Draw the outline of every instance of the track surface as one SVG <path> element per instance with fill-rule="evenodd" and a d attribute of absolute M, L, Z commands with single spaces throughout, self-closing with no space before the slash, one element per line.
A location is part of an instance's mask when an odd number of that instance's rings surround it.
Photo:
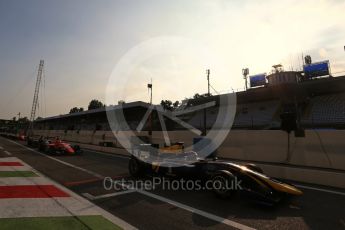
<path fill-rule="evenodd" d="M 345 229 L 345 191 L 330 189 L 339 193 L 338 194 L 308 189 L 303 189 L 304 195 L 290 200 L 276 207 L 267 207 L 236 197 L 229 200 L 220 200 L 214 197 L 212 193 L 204 191 L 166 191 L 158 190 L 143 192 L 117 193 L 117 195 L 91 201 L 134 226 L 141 229 L 218 229 L 304 229 Z M 104 154 L 86 150 L 82 156 L 48 156 L 30 150 L 20 142 L 14 142 L 0 137 L 0 157 L 14 156 L 19 158 L 50 178 L 81 195 L 87 193 L 95 197 L 101 195 L 119 192 L 114 190 L 108 191 L 103 188 L 103 177 L 121 178 L 129 176 L 127 171 L 128 157 Z M 329 189 L 323 187 L 320 189 Z M 321 187 L 311 186 L 317 188 Z"/>

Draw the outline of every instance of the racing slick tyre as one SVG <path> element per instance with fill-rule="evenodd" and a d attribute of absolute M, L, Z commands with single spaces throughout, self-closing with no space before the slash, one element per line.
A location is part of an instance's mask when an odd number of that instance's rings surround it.
<path fill-rule="evenodd" d="M 76 145 L 72 146 L 72 147 L 74 151 L 75 151 L 76 155 L 82 155 L 83 154 L 83 150 L 81 149 L 79 145 Z"/>
<path fill-rule="evenodd" d="M 58 148 L 55 152 L 55 154 L 59 156 L 63 155 L 67 155 L 67 151 L 66 150 L 62 148 Z"/>
<path fill-rule="evenodd" d="M 49 154 L 47 155 L 52 155 L 53 153 L 53 149 L 51 147 L 47 146 L 45 146 L 44 149 L 44 153 Z"/>
<path fill-rule="evenodd" d="M 139 161 L 136 158 L 132 157 L 131 157 L 129 161 L 128 167 L 130 175 L 134 177 L 138 177 L 142 176 L 143 170 L 142 166 L 141 166 Z"/>
<path fill-rule="evenodd" d="M 235 176 L 230 172 L 225 170 L 221 170 L 214 173 L 214 175 L 212 177 L 212 181 L 213 191 L 215 195 L 219 198 L 224 199 L 230 198 L 235 192 L 235 188 L 233 188 L 233 187 L 235 180 Z"/>
<path fill-rule="evenodd" d="M 41 151 L 45 152 L 45 146 L 43 144 L 39 144 L 38 150 Z"/>
<path fill-rule="evenodd" d="M 258 166 L 254 164 L 247 164 L 244 166 L 251 170 L 255 172 L 262 173 L 264 173 L 262 169 Z"/>

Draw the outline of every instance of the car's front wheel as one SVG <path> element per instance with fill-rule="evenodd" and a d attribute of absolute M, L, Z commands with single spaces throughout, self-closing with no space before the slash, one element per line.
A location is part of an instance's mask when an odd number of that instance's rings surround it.
<path fill-rule="evenodd" d="M 47 146 L 44 147 L 44 152 L 47 154 L 52 155 L 53 153 L 53 149 L 51 147 Z"/>
<path fill-rule="evenodd" d="M 141 166 L 137 159 L 136 159 L 133 157 L 131 157 L 129 161 L 128 167 L 130 175 L 134 177 L 138 177 L 142 175 L 142 171 L 143 171 Z"/>
<path fill-rule="evenodd" d="M 235 177 L 231 172 L 222 170 L 222 171 L 217 172 L 213 175 L 212 180 L 213 191 L 217 197 L 221 198 L 222 199 L 230 198 L 235 192 L 234 184 L 235 180 Z"/>
<path fill-rule="evenodd" d="M 43 144 L 39 144 L 39 148 L 38 146 L 39 151 L 45 151 L 45 146 Z"/>

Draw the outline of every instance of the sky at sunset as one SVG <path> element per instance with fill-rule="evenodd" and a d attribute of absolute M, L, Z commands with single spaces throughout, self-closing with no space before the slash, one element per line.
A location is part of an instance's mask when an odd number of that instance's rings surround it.
<path fill-rule="evenodd" d="M 280 1 L 190 0 L 161 1 L 141 0 L 132 1 L 124 0 L 64 0 L 60 1 L 42 0 L 0 0 L 0 119 L 10 119 L 20 111 L 23 116 L 29 116 L 32 102 L 39 59 L 45 60 L 44 80 L 40 98 L 40 104 L 37 115 L 44 117 L 67 113 L 74 106 L 87 108 L 88 102 L 92 99 L 98 99 L 104 102 L 106 90 L 110 77 L 118 79 L 118 84 L 111 85 L 112 90 L 120 92 L 114 98 L 114 104 L 121 100 L 128 102 L 138 100 L 149 101 L 146 84 L 152 80 L 154 87 L 154 103 L 159 103 L 161 99 L 181 100 L 194 94 L 207 92 L 206 69 L 211 69 L 211 85 L 219 94 L 243 88 L 244 84 L 241 74 L 242 68 L 248 67 L 251 74 L 269 72 L 273 64 L 282 63 L 286 70 L 301 70 L 302 55 L 310 54 L 314 61 L 330 60 L 332 73 L 336 75 L 345 75 L 345 23 L 345 1 L 328 0 Z M 127 72 L 113 73 L 121 63 L 127 63 L 130 68 Z"/>

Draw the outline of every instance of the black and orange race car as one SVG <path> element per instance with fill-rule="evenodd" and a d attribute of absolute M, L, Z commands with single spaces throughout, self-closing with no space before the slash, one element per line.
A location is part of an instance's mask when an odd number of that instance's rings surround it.
<path fill-rule="evenodd" d="M 196 180 L 210 183 L 213 185 L 212 189 L 218 198 L 228 198 L 238 192 L 262 203 L 271 204 L 277 203 L 287 196 L 298 196 L 304 194 L 300 190 L 293 185 L 268 176 L 264 174 L 262 169 L 256 165 L 252 164 L 238 164 L 225 160 L 221 160 L 216 157 L 209 159 L 203 159 L 199 158 L 197 153 L 193 151 L 181 153 L 177 158 L 175 153 L 173 158 L 166 154 L 162 155 L 158 151 L 155 153 L 151 152 L 147 152 L 145 147 L 145 151 L 137 151 L 131 156 L 128 167 L 130 174 L 134 177 L 144 176 L 148 174 L 173 178 L 180 178 Z M 240 183 L 240 187 L 228 186 L 229 184 L 233 185 L 236 182 Z"/>
<path fill-rule="evenodd" d="M 54 140 L 50 140 L 46 138 L 41 137 L 38 141 L 38 149 L 48 154 L 59 155 L 73 155 L 82 154 L 83 152 L 80 147 L 81 146 L 76 145 L 72 145 L 59 139 L 60 138 L 55 138 Z"/>

